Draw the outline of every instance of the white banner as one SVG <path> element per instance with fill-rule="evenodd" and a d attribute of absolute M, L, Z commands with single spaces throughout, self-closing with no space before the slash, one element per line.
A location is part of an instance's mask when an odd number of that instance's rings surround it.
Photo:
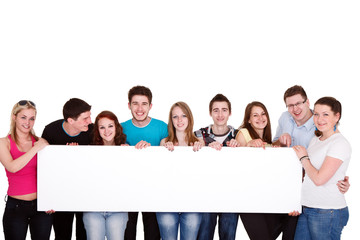
<path fill-rule="evenodd" d="M 220 151 L 206 147 L 197 152 L 193 152 L 191 147 L 176 147 L 172 153 L 164 147 L 150 147 L 139 150 L 132 147 L 108 146 L 48 146 L 38 153 L 38 209 L 43 211 L 51 209 L 58 211 L 140 211 L 163 212 L 249 212 L 286 213 L 296 210 L 300 212 L 301 208 L 300 200 L 302 179 L 302 168 L 293 150 L 286 148 L 224 148 Z"/>

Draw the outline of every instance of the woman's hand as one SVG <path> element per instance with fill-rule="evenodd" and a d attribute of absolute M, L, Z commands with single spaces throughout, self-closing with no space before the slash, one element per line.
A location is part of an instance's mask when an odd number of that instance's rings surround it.
<path fill-rule="evenodd" d="M 33 146 L 37 148 L 37 152 L 41 150 L 50 144 L 43 138 L 39 138 L 38 141 L 37 141 L 33 144 L 35 145 Z"/>
<path fill-rule="evenodd" d="M 203 146 L 204 145 L 203 142 L 197 141 L 195 143 L 194 141 L 193 148 L 194 153 L 195 152 L 201 149 Z"/>
<path fill-rule="evenodd" d="M 297 155 L 297 156 L 300 160 L 301 157 L 308 156 L 308 154 L 306 148 L 302 146 L 298 145 L 297 145 L 293 147 L 294 150 Z"/>
<path fill-rule="evenodd" d="M 168 141 L 170 142 L 165 142 L 164 146 L 170 151 L 173 151 L 174 150 L 174 146 L 173 142 Z"/>
<path fill-rule="evenodd" d="M 261 147 L 265 149 L 266 142 L 264 142 L 260 139 L 255 139 L 253 140 L 252 140 L 247 143 L 247 147 Z"/>

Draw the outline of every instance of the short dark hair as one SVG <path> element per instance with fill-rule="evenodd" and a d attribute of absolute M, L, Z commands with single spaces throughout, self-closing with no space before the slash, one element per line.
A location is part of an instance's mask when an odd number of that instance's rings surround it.
<path fill-rule="evenodd" d="M 214 102 L 226 102 L 228 104 L 229 112 L 230 114 L 231 112 L 231 103 L 228 99 L 227 97 L 222 94 L 218 94 L 210 101 L 209 106 L 209 111 L 211 115 L 212 109 Z"/>
<path fill-rule="evenodd" d="M 307 99 L 307 95 L 305 91 L 302 86 L 296 85 L 295 85 L 291 87 L 286 90 L 284 94 L 284 101 L 286 104 L 286 98 L 291 97 L 295 95 L 300 94 L 305 100 Z"/>
<path fill-rule="evenodd" d="M 129 90 L 128 95 L 128 99 L 130 104 L 131 103 L 132 97 L 135 95 L 142 95 L 147 97 L 150 105 L 152 102 L 152 93 L 150 89 L 144 86 L 138 86 L 140 85 L 136 86 L 135 86 Z"/>
<path fill-rule="evenodd" d="M 63 109 L 63 116 L 65 121 L 67 121 L 68 118 L 71 118 L 75 120 L 83 113 L 91 110 L 91 106 L 86 102 L 83 100 L 76 98 L 71 98 L 64 104 Z"/>

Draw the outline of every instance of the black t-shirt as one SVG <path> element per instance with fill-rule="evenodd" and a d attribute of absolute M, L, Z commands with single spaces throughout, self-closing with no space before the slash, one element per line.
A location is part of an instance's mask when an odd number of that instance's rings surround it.
<path fill-rule="evenodd" d="M 71 136 L 67 134 L 63 128 L 63 124 L 64 120 L 60 119 L 49 124 L 45 127 L 43 132 L 42 134 L 42 138 L 46 139 L 49 143 L 51 145 L 65 145 L 68 143 L 77 143 L 80 145 L 90 145 L 92 138 L 93 124 L 91 124 L 87 127 L 89 127 L 88 131 L 84 132 L 82 132 L 79 134 L 75 136 Z"/>

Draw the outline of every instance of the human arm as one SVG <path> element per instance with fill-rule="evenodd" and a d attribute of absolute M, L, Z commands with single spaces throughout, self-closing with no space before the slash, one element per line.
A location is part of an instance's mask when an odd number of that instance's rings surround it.
<path fill-rule="evenodd" d="M 320 186 L 323 185 L 329 181 L 332 176 L 334 176 L 335 173 L 339 168 L 343 162 L 342 160 L 333 157 L 327 156 L 326 157 L 322 165 L 319 170 L 317 169 L 312 165 L 308 156 L 306 148 L 298 145 L 299 146 L 294 146 L 293 148 L 299 159 L 302 158 L 301 162 L 303 167 L 304 168 L 306 173 L 316 186 Z"/>
<path fill-rule="evenodd" d="M 239 146 L 243 147 L 247 147 L 246 146 L 247 143 L 243 134 L 241 131 L 239 131 L 235 138 L 239 145 Z"/>
<path fill-rule="evenodd" d="M 8 139 L 9 138 L 4 138 L 0 139 L 0 161 L 7 171 L 12 172 L 10 173 L 15 173 L 22 169 L 37 153 L 37 152 L 41 150 L 46 146 L 48 145 L 48 143 L 45 139 L 41 138 L 36 142 L 35 141 L 34 146 L 31 147 L 31 149 L 21 156 L 15 159 L 13 159 L 10 153 L 10 143 Z"/>

